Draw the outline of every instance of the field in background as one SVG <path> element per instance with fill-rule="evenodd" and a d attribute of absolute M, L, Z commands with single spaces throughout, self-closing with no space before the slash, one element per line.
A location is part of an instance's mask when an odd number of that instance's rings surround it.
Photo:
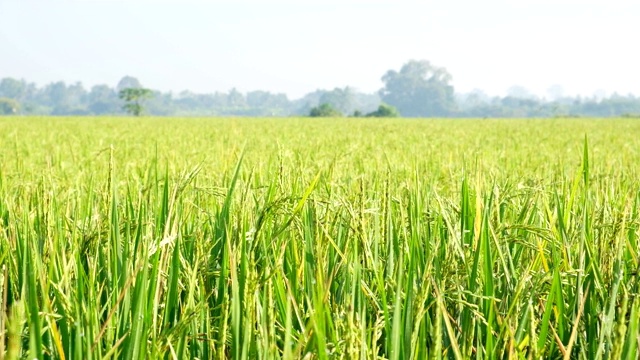
<path fill-rule="evenodd" d="M 616 119 L 479 120 L 82 118 L 17 117 L 0 119 L 0 353 L 10 357 L 85 359 L 200 358 L 387 358 L 391 359 L 454 358 L 638 358 L 640 304 L 638 283 L 640 220 L 640 121 Z"/>

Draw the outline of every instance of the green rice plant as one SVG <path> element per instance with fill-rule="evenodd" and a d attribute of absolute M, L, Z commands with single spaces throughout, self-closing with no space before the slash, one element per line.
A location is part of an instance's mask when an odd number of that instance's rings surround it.
<path fill-rule="evenodd" d="M 0 119 L 0 358 L 79 359 L 276 359 L 495 359 L 610 359 L 638 357 L 640 195 L 638 134 L 640 123 L 629 119 L 554 119 L 550 120 L 292 119 L 74 118 L 18 117 Z"/>

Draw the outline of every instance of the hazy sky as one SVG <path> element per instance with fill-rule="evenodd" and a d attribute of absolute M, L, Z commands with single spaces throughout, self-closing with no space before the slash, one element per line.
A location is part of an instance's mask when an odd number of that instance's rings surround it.
<path fill-rule="evenodd" d="M 341 0 L 307 1 L 275 1 L 41 0 L 0 0 L 0 77 L 24 78 L 41 86 L 52 81 L 81 82 L 88 88 L 101 82 L 114 86 L 123 75 L 136 76 L 146 87 L 177 92 L 187 89 L 197 92 L 227 91 L 234 86 L 242 92 L 259 89 L 286 93 L 295 98 L 316 89 L 352 86 L 362 91 L 372 92 L 382 87 L 381 77 L 388 69 L 398 69 L 409 59 L 427 59 L 436 65 L 446 67 L 452 75 L 456 92 L 466 92 L 478 87 L 493 95 L 503 95 L 511 85 L 520 85 L 542 95 L 551 85 L 561 84 L 567 93 L 589 95 L 598 90 L 640 94 L 640 49 L 638 45 L 640 1 L 607 0 L 603 1 L 580 0 L 388 1 Z"/>

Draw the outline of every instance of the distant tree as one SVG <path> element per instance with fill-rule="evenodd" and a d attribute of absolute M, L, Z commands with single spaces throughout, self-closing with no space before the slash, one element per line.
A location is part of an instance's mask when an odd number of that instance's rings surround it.
<path fill-rule="evenodd" d="M 249 107 L 254 108 L 272 108 L 281 107 L 285 108 L 291 105 L 286 94 L 274 94 L 266 91 L 257 90 L 259 91 L 252 91 L 247 93 L 246 98 L 246 102 Z"/>
<path fill-rule="evenodd" d="M 121 78 L 116 87 L 116 91 L 119 93 L 123 90 L 129 88 L 142 88 L 140 81 L 136 78 L 128 75 Z"/>
<path fill-rule="evenodd" d="M 433 66 L 429 61 L 418 61 L 412 60 L 405 64 L 399 72 L 393 70 L 389 71 L 381 78 L 385 85 L 380 94 L 383 101 L 388 104 L 395 106 L 402 115 L 411 117 L 430 116 L 447 116 L 455 110 L 454 88 L 450 85 L 451 75 L 443 68 Z"/>
<path fill-rule="evenodd" d="M 338 117 L 343 115 L 338 111 L 334 109 L 331 105 L 327 103 L 324 103 L 320 105 L 311 109 L 309 113 L 310 118 L 311 117 Z"/>
<path fill-rule="evenodd" d="M 301 115 L 308 115 L 313 107 L 317 107 L 321 104 L 320 99 L 322 95 L 323 95 L 325 91 L 319 89 L 312 92 L 306 94 L 302 97 L 293 101 L 292 103 L 295 113 Z"/>
<path fill-rule="evenodd" d="M 153 92 L 149 89 L 143 88 L 126 88 L 119 91 L 119 98 L 127 102 L 123 107 L 124 110 L 131 114 L 135 116 L 140 116 L 143 110 L 142 102 L 147 99 L 151 98 L 153 96 Z"/>
<path fill-rule="evenodd" d="M 384 117 L 386 118 L 399 117 L 400 115 L 397 109 L 394 107 L 390 105 L 386 104 L 382 103 L 384 104 L 380 104 L 377 110 L 366 115 L 368 117 Z"/>
<path fill-rule="evenodd" d="M 246 100 L 243 94 L 238 91 L 237 89 L 233 88 L 229 91 L 227 99 L 228 105 L 228 106 L 234 108 L 241 108 L 246 107 Z"/>
<path fill-rule="evenodd" d="M 61 81 L 50 84 L 45 88 L 48 98 L 53 109 L 52 114 L 55 115 L 71 115 L 88 114 L 86 101 L 88 93 L 80 82 L 68 85 Z"/>
<path fill-rule="evenodd" d="M 173 115 L 177 112 L 173 104 L 173 97 L 171 93 L 163 93 L 159 91 L 152 91 L 149 100 L 146 104 L 146 109 L 147 107 L 149 113 L 154 115 L 167 116 Z"/>
<path fill-rule="evenodd" d="M 3 78 L 0 82 L 0 97 L 9 98 L 17 100 L 22 99 L 25 93 L 27 86 L 25 82 L 11 78 Z"/>
<path fill-rule="evenodd" d="M 456 100 L 459 109 L 464 110 L 462 111 L 481 107 L 486 105 L 491 102 L 491 98 L 483 91 L 479 89 L 475 89 L 470 92 L 456 95 Z"/>
<path fill-rule="evenodd" d="M 43 90 L 46 99 L 48 99 L 48 104 L 55 108 L 65 109 L 69 107 L 69 96 L 65 82 L 61 81 L 51 83 L 45 86 Z"/>
<path fill-rule="evenodd" d="M 120 108 L 117 95 L 113 89 L 106 85 L 96 85 L 91 88 L 91 90 L 87 96 L 88 108 L 92 113 L 97 115 L 106 114 L 111 114 L 119 112 Z"/>
<path fill-rule="evenodd" d="M 257 90 L 259 91 L 252 91 L 247 93 L 246 97 L 247 105 L 253 108 L 257 108 L 262 107 L 268 102 L 271 95 L 269 92 L 265 91 Z"/>
<path fill-rule="evenodd" d="M 349 113 L 354 111 L 355 99 L 355 93 L 354 89 L 349 87 L 343 88 L 336 88 L 330 91 L 324 91 L 319 99 L 319 104 L 330 104 L 333 108 L 342 113 Z"/>
<path fill-rule="evenodd" d="M 212 107 L 221 108 L 225 108 L 229 107 L 228 94 L 224 92 L 215 92 L 211 100 Z"/>
<path fill-rule="evenodd" d="M 71 106 L 77 108 L 83 107 L 83 104 L 86 104 L 87 96 L 88 98 L 88 93 L 81 82 L 77 82 L 68 86 L 67 90 L 69 101 Z"/>
<path fill-rule="evenodd" d="M 10 115 L 15 114 L 19 111 L 20 107 L 19 103 L 16 100 L 7 98 L 0 98 L 0 114 L 3 115 Z"/>
<path fill-rule="evenodd" d="M 274 93 L 258 90 L 249 92 L 246 95 L 247 114 L 254 116 L 266 116 L 285 115 L 292 105 L 286 94 L 280 93 Z"/>
<path fill-rule="evenodd" d="M 381 102 L 380 96 L 376 93 L 370 94 L 355 92 L 354 96 L 354 100 L 353 104 L 352 111 L 358 110 L 362 112 L 362 113 L 366 113 L 371 112 L 376 110 Z"/>

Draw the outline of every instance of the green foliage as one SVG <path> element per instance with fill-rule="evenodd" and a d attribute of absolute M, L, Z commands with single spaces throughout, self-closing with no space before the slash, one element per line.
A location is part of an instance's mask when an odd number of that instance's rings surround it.
<path fill-rule="evenodd" d="M 555 96 L 553 102 L 537 98 L 528 93 L 526 89 L 513 87 L 505 98 L 490 97 L 478 89 L 466 94 L 455 94 L 455 103 L 448 73 L 443 69 L 435 68 L 428 63 L 412 61 L 407 64 L 398 72 L 391 70 L 385 76 L 385 87 L 378 93 L 364 94 L 349 87 L 313 91 L 298 99 L 288 99 L 285 94 L 277 94 L 264 91 L 254 91 L 244 94 L 233 88 L 227 92 L 218 92 L 211 94 L 199 94 L 187 91 L 176 94 L 153 91 L 154 97 L 144 102 L 144 106 L 128 106 L 128 112 L 133 113 L 138 111 L 161 116 L 218 116 L 222 115 L 245 116 L 307 116 L 313 105 L 326 103 L 342 114 L 353 114 L 359 110 L 365 113 L 374 112 L 382 100 L 398 108 L 402 115 L 410 117 L 425 116 L 461 117 L 482 118 L 545 117 L 550 118 L 635 116 L 640 114 L 640 97 L 632 95 L 622 96 L 615 93 L 608 98 L 592 97 L 588 98 Z M 11 78 L 0 79 L 0 98 L 8 98 L 18 101 L 21 106 L 20 113 L 30 115 L 97 115 L 118 114 L 122 113 L 122 104 L 118 97 L 119 91 L 128 88 L 141 88 L 140 82 L 135 77 L 125 76 L 120 80 L 115 88 L 102 84 L 93 86 L 88 92 L 81 83 L 67 84 L 61 81 L 51 83 L 39 88 L 35 84 Z"/>
<path fill-rule="evenodd" d="M 390 105 L 386 104 L 382 103 L 384 104 L 380 104 L 377 110 L 366 115 L 368 117 L 375 117 L 390 118 L 399 117 L 400 115 L 397 109 L 394 107 Z"/>
<path fill-rule="evenodd" d="M 311 117 L 339 117 L 343 115 L 338 111 L 334 109 L 331 105 L 327 103 L 324 103 L 320 105 L 311 109 L 309 113 L 310 118 Z"/>
<path fill-rule="evenodd" d="M 122 78 L 119 81 L 117 85 L 115 90 L 119 93 L 121 91 L 128 88 L 142 88 L 140 81 L 136 78 L 132 76 L 127 75 Z"/>
<path fill-rule="evenodd" d="M 144 110 L 142 104 L 144 100 L 149 99 L 153 97 L 153 93 L 150 89 L 142 88 L 126 88 L 119 91 L 119 98 L 127 102 L 123 107 L 124 110 L 131 114 L 135 116 L 140 116 Z"/>
<path fill-rule="evenodd" d="M 0 98 L 0 115 L 10 115 L 15 114 L 19 111 L 20 107 L 20 105 L 16 100 L 7 98 Z"/>
<path fill-rule="evenodd" d="M 28 87 L 24 80 L 19 80 L 11 78 L 4 78 L 0 80 L 0 98 L 10 98 L 16 100 L 20 100 L 24 96 L 26 91 Z"/>
<path fill-rule="evenodd" d="M 454 96 L 454 88 L 450 85 L 451 75 L 443 68 L 433 66 L 429 61 L 418 61 L 412 60 L 405 64 L 399 72 L 393 70 L 389 71 L 381 78 L 385 85 L 381 92 L 381 97 L 383 101 L 396 107 L 404 116 L 413 117 L 438 117 L 447 116 L 453 113 L 456 107 Z"/>
<path fill-rule="evenodd" d="M 34 118 L 0 120 L 0 134 L 20 134 L 0 141 L 0 335 L 7 359 L 278 359 L 638 359 L 640 309 L 637 273 L 640 248 L 639 122 L 633 119 L 494 120 L 318 119 L 216 119 Z"/>
<path fill-rule="evenodd" d="M 325 91 L 321 96 L 319 100 L 319 104 L 328 104 L 338 112 L 342 114 L 349 113 L 353 107 L 356 100 L 356 93 L 354 89 L 349 87 L 342 88 L 336 88 L 330 91 Z"/>

